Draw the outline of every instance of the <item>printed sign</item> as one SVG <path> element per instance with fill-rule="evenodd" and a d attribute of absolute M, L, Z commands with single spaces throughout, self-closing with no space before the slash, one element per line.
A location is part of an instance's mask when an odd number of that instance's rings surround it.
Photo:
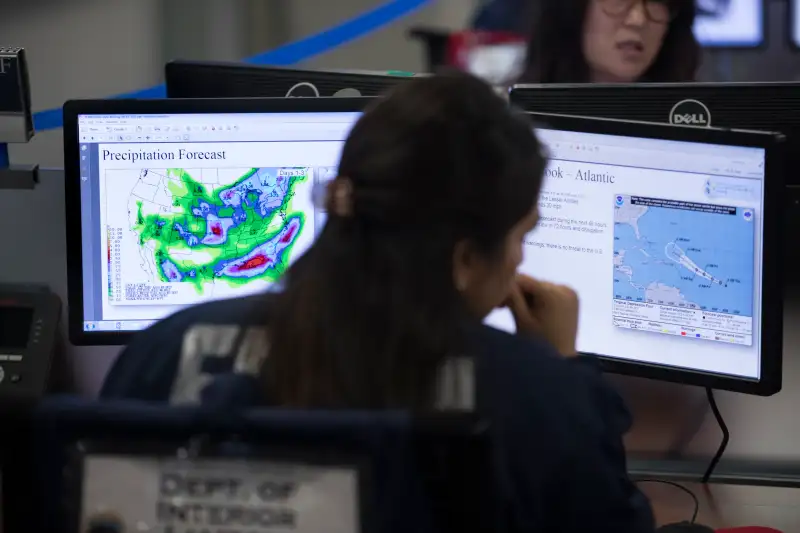
<path fill-rule="evenodd" d="M 80 532 L 100 531 L 174 533 L 271 533 L 292 531 L 298 533 L 360 533 L 359 515 L 358 476 L 355 468 L 320 466 L 246 459 L 206 459 L 184 460 L 172 458 L 148 458 L 101 455 L 88 455 L 84 463 Z"/>

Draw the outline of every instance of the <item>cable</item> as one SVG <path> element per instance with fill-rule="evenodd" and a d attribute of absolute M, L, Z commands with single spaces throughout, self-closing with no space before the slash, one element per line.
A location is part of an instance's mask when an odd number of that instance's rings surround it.
<path fill-rule="evenodd" d="M 690 523 L 695 524 L 699 511 L 700 505 L 699 500 L 695 493 L 686 487 L 678 483 L 666 480 L 652 479 L 644 479 L 636 481 L 639 483 L 658 483 L 674 487 L 689 495 L 692 499 L 694 507 Z"/>
<path fill-rule="evenodd" d="M 704 484 L 708 483 L 710 478 L 714 471 L 718 463 L 725 451 L 729 441 L 730 436 L 728 428 L 720 412 L 715 399 L 713 391 L 709 386 L 705 389 L 709 405 L 717 423 L 722 433 L 722 439 L 716 453 L 709 464 L 702 478 L 701 482 Z"/>

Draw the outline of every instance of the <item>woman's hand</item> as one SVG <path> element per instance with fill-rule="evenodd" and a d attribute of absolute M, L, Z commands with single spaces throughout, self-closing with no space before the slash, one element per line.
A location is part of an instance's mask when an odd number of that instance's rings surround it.
<path fill-rule="evenodd" d="M 518 334 L 524 335 L 535 334 L 545 338 L 564 356 L 573 356 L 577 354 L 576 343 L 579 303 L 577 295 L 574 290 L 566 286 L 536 280 L 528 276 L 518 274 L 511 292 L 508 305 L 515 319 Z"/>

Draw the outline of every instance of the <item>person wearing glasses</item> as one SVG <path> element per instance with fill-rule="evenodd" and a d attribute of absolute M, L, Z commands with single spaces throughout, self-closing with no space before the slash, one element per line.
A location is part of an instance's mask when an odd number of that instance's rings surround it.
<path fill-rule="evenodd" d="M 625 83 L 648 82 L 684 82 L 693 81 L 700 62 L 700 47 L 692 31 L 696 13 L 695 0 L 531 0 L 533 27 L 530 37 L 522 83 Z"/>

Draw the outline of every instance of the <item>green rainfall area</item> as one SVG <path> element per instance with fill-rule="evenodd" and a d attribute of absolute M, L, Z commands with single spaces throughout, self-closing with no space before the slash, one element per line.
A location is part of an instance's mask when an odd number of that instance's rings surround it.
<path fill-rule="evenodd" d="M 290 212 L 295 185 L 309 178 L 303 169 L 285 169 L 294 171 L 292 176 L 284 176 L 290 180 L 280 206 L 263 218 L 258 211 L 259 192 L 254 190 L 247 191 L 245 201 L 236 208 L 226 206 L 218 197 L 226 191 L 234 188 L 253 176 L 259 169 L 250 169 L 228 187 L 217 189 L 212 194 L 205 185 L 197 181 L 184 169 L 168 169 L 165 182 L 173 200 L 171 213 L 144 214 L 143 203 L 137 200 L 136 220 L 133 229 L 138 235 L 140 245 L 147 243 L 154 246 L 155 260 L 162 281 L 171 281 L 163 267 L 166 260 L 170 262 L 178 269 L 183 281 L 192 282 L 200 292 L 204 284 L 213 278 L 237 285 L 246 283 L 254 279 L 276 280 L 282 272 L 282 259 L 290 255 L 293 244 L 283 250 L 275 268 L 267 269 L 261 276 L 242 277 L 221 276 L 215 273 L 229 262 L 247 254 L 257 246 L 275 237 L 289 221 L 296 219 L 299 223 L 298 233 L 304 229 L 305 217 L 301 211 Z M 220 245 L 208 245 L 201 242 L 208 232 L 208 223 L 202 211 L 195 214 L 195 210 L 203 209 L 207 206 L 205 213 L 214 214 L 220 219 L 223 236 L 227 226 L 227 238 Z M 226 226 L 224 220 L 235 217 L 238 223 Z"/>

